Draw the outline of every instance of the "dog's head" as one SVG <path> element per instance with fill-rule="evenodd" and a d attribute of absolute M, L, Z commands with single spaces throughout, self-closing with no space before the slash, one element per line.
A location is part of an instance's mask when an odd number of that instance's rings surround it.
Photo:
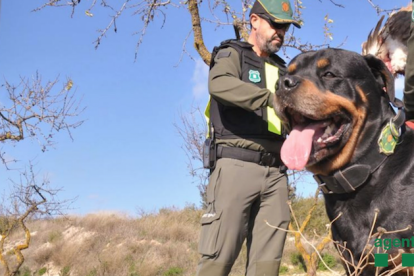
<path fill-rule="evenodd" d="M 288 67 L 288 73 L 283 77 L 279 81 L 275 99 L 275 110 L 277 114 L 291 131 L 282 148 L 282 159 L 290 169 L 301 169 L 305 167 L 312 172 L 325 175 L 346 165 L 359 154 L 363 154 L 362 148 L 365 148 L 376 139 L 375 135 L 380 129 L 383 122 L 394 113 L 388 102 L 394 99 L 394 79 L 382 61 L 372 56 L 362 56 L 356 53 L 339 49 L 327 49 L 318 51 L 300 54 L 291 61 Z"/>

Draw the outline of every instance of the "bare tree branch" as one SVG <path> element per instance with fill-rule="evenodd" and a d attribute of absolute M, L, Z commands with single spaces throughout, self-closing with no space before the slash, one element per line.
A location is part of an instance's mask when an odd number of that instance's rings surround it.
<path fill-rule="evenodd" d="M 20 78 L 20 83 L 15 86 L 6 81 L 4 86 L 9 100 L 0 104 L 0 141 L 4 141 L 9 140 L 17 142 L 25 138 L 29 137 L 37 140 L 41 146 L 43 151 L 54 144 L 54 135 L 58 132 L 63 130 L 67 132 L 72 139 L 71 131 L 81 125 L 84 121 L 78 120 L 78 116 L 83 112 L 84 108 L 80 106 L 81 102 L 75 98 L 76 92 L 72 89 L 73 83 L 72 79 L 68 79 L 61 89 L 57 93 L 55 88 L 59 79 L 43 84 L 41 76 L 37 73 L 33 79 Z"/>
<path fill-rule="evenodd" d="M 106 28 L 102 30 L 98 30 L 98 31 L 100 34 L 96 41 L 95 42 L 95 48 L 96 50 L 99 46 L 103 37 L 106 36 L 107 31 L 113 26 L 114 26 L 114 31 L 117 32 L 116 25 L 116 20 L 122 13 L 125 9 L 127 4 L 130 0 L 126 0 L 123 4 L 120 9 L 116 14 L 116 15 L 112 17 L 112 19 Z M 96 0 L 95 0 L 91 8 L 96 4 Z M 108 7 L 110 7 L 109 5 Z"/>
<path fill-rule="evenodd" d="M 83 123 L 78 117 L 84 109 L 80 105 L 80 101 L 76 100 L 72 80 L 68 78 L 60 90 L 56 91 L 57 79 L 44 84 L 39 74 L 32 79 L 20 78 L 20 82 L 16 87 L 7 81 L 1 86 L 5 91 L 8 98 L 0 103 L 0 141 L 5 142 L 9 141 L 18 142 L 28 137 L 38 140 L 43 152 L 54 143 L 54 135 L 64 129 L 72 139 L 71 131 Z M 4 198 L 0 206 L 0 263 L 4 268 L 4 276 L 16 276 L 25 260 L 22 251 L 30 247 L 31 237 L 30 232 L 25 223 L 31 218 L 61 214 L 72 201 L 61 201 L 55 198 L 60 189 L 51 189 L 47 177 L 39 185 L 37 179 L 31 163 L 29 169 L 21 172 L 19 182 L 11 181 L 13 186 L 8 198 Z M 11 233 L 20 230 L 24 236 L 23 241 L 11 241 Z M 13 160 L 7 157 L 5 152 L 0 152 L 0 158 L 4 165 L 9 170 L 8 163 Z"/>
<path fill-rule="evenodd" d="M 204 43 L 201 25 L 198 5 L 197 0 L 188 0 L 188 9 L 191 15 L 192 21 L 192 25 L 194 37 L 194 48 L 196 49 L 200 56 L 207 65 L 211 64 L 210 63 L 211 58 L 211 54 L 207 49 Z"/>
<path fill-rule="evenodd" d="M 378 15 L 379 15 L 384 12 L 386 13 L 390 13 L 398 9 L 400 8 L 387 9 L 385 9 L 381 8 L 379 5 L 373 4 L 375 3 L 371 0 L 367 0 L 370 5 L 375 9 Z"/>
<path fill-rule="evenodd" d="M 191 176 L 197 179 L 197 186 L 199 190 L 202 201 L 202 205 L 206 207 L 206 190 L 209 173 L 202 165 L 203 147 L 206 134 L 206 123 L 204 119 L 204 116 L 200 108 L 194 108 L 188 115 L 181 114 L 179 123 L 174 124 L 175 127 L 183 141 L 183 149 L 187 157 L 187 166 Z"/>
<path fill-rule="evenodd" d="M 187 42 L 189 38 L 192 33 L 192 29 L 188 34 L 184 40 L 182 47 L 182 52 L 180 56 L 179 60 L 176 65 L 173 66 L 176 67 L 181 63 L 181 62 L 183 58 L 184 54 L 186 54 L 191 60 L 195 61 L 194 57 L 189 53 L 186 49 Z"/>
<path fill-rule="evenodd" d="M 47 216 L 61 215 L 63 211 L 68 209 L 73 200 L 63 201 L 56 200 L 56 195 L 60 190 L 50 188 L 49 182 L 48 178 L 44 178 L 41 184 L 37 184 L 37 176 L 33 169 L 33 165 L 31 163 L 29 168 L 20 174 L 20 182 L 11 181 L 13 185 L 12 190 L 8 199 L 4 200 L 0 207 L 0 233 L 1 237 L 0 244 L 0 263 L 4 268 L 5 271 L 4 276 L 13 276 L 18 275 L 20 268 L 25 260 L 24 256 L 22 252 L 30 247 L 31 237 L 30 231 L 25 224 L 29 219 Z M 23 232 L 24 239 L 17 241 L 11 239 L 11 233 L 19 230 Z M 8 253 L 13 252 L 13 255 Z"/>
<path fill-rule="evenodd" d="M 233 25 L 244 40 L 248 39 L 249 23 L 248 12 L 251 7 L 254 0 L 240 0 L 240 6 L 232 6 L 225 0 L 206 0 L 210 14 L 199 15 L 199 6 L 203 2 L 196 0 L 186 0 L 175 3 L 171 0 L 161 1 L 163 0 L 124 0 L 120 2 L 114 1 L 117 5 L 122 4 L 119 9 L 113 8 L 109 0 L 92 0 L 92 4 L 86 9 L 85 14 L 92 17 L 92 10 L 97 8 L 99 2 L 101 7 L 109 9 L 112 13 L 110 21 L 104 29 L 98 30 L 99 34 L 97 38 L 94 42 L 96 49 L 101 44 L 103 39 L 112 27 L 116 33 L 117 31 L 116 21 L 124 14 L 127 9 L 133 9 L 133 15 L 141 15 L 140 22 L 142 26 L 139 31 L 133 33 L 139 35 L 135 50 L 135 60 L 137 60 L 138 51 L 148 30 L 149 25 L 156 20 L 157 15 L 161 15 L 162 27 L 166 21 L 167 13 L 166 8 L 170 7 L 181 8 L 187 8 L 191 16 L 191 25 L 194 37 L 194 47 L 199 55 L 207 65 L 210 63 L 211 54 L 206 48 L 202 33 L 201 23 L 204 22 L 216 25 L 216 27 L 227 26 Z M 296 49 L 302 52 L 324 48 L 331 46 L 328 42 L 320 43 L 310 42 L 302 43 L 298 37 L 292 32 L 286 40 L 285 46 Z M 53 7 L 70 7 L 72 17 L 76 8 L 80 8 L 80 0 L 44 0 L 45 3 L 32 11 L 39 11 L 46 8 Z M 294 6 L 294 18 L 301 23 L 304 7 L 301 0 L 293 0 Z M 390 12 L 396 9 L 383 9 L 372 0 L 367 0 L 370 5 L 376 10 L 378 14 L 384 12 Z M 341 4 L 336 0 L 329 0 L 327 3 L 339 8 L 345 8 L 345 5 Z M 325 28 L 325 37 L 332 37 L 333 33 Z M 341 47 L 345 42 L 343 42 L 334 47 Z M 183 52 L 188 55 L 188 51 L 183 47 Z"/>

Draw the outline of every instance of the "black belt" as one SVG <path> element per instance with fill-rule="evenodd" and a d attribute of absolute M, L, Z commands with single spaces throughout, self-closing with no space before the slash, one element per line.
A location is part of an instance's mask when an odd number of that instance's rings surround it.
<path fill-rule="evenodd" d="M 217 158 L 230 158 L 248 162 L 252 162 L 261 165 L 265 166 L 274 167 L 284 166 L 279 154 L 261 152 L 247 149 L 232 147 L 226 147 L 218 144 L 217 149 Z"/>

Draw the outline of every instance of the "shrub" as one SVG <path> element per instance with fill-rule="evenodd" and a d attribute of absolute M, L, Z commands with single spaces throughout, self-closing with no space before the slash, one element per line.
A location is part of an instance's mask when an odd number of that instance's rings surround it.
<path fill-rule="evenodd" d="M 289 271 L 288 267 L 282 265 L 279 270 L 280 275 L 281 274 L 285 274 Z"/>
<path fill-rule="evenodd" d="M 36 273 L 40 276 L 44 275 L 47 271 L 47 268 L 45 267 L 43 267 L 40 269 L 38 269 L 40 270 Z"/>
<path fill-rule="evenodd" d="M 165 272 L 164 272 L 163 276 L 182 276 L 183 274 L 183 269 L 177 267 L 173 267 L 171 268 Z"/>
<path fill-rule="evenodd" d="M 302 256 L 299 252 L 295 252 L 290 255 L 290 260 L 292 264 L 293 265 L 298 266 L 299 269 L 304 270 L 306 266 L 305 265 L 304 260 Z"/>
<path fill-rule="evenodd" d="M 322 254 L 322 258 L 323 260 L 329 268 L 332 268 L 336 266 L 337 262 L 334 256 L 333 256 L 329 254 Z M 318 269 L 323 271 L 327 270 L 326 266 L 319 260 L 318 267 Z"/>
<path fill-rule="evenodd" d="M 68 266 L 64 266 L 66 267 L 62 268 L 59 275 L 62 276 L 70 276 L 70 267 Z"/>
<path fill-rule="evenodd" d="M 10 223 L 10 219 L 8 217 L 4 216 L 0 216 L 0 232 L 2 232 L 6 231 L 7 228 L 8 230 Z"/>
<path fill-rule="evenodd" d="M 319 198 L 317 203 L 317 207 L 315 209 L 312 214 L 312 218 L 306 228 L 303 234 L 308 235 L 313 235 L 315 230 L 320 236 L 327 232 L 325 225 L 329 223 L 328 218 L 326 214 L 324 201 L 323 198 Z M 302 223 L 308 214 L 308 211 L 311 209 L 315 202 L 315 198 L 309 198 L 297 197 L 294 199 L 292 199 L 292 206 L 295 216 L 300 224 Z"/>
<path fill-rule="evenodd" d="M 31 276 L 31 271 L 28 267 L 24 266 L 21 270 L 18 271 L 17 275 L 22 276 Z"/>

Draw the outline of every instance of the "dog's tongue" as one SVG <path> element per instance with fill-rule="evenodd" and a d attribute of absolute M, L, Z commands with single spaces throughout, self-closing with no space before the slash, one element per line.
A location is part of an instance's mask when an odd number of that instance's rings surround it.
<path fill-rule="evenodd" d="M 317 128 L 317 124 L 311 124 L 306 126 L 295 126 L 284 143 L 281 149 L 281 158 L 284 163 L 289 169 L 294 170 L 302 170 L 306 165 L 308 161 L 312 146 L 313 137 Z"/>

